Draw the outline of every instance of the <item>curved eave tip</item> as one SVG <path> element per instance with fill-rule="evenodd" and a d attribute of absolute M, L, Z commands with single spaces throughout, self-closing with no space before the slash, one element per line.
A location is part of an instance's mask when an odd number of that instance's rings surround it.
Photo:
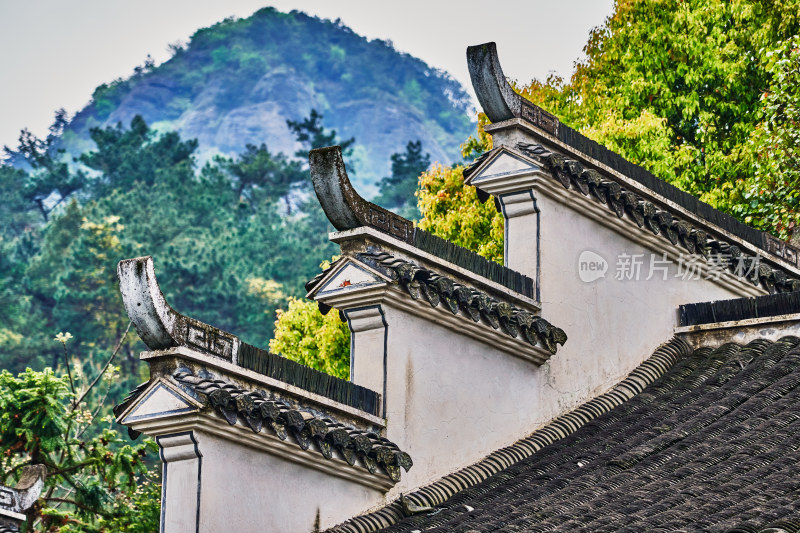
<path fill-rule="evenodd" d="M 496 43 L 492 41 L 484 43 L 467 47 L 467 54 L 468 58 L 473 57 L 479 54 L 492 54 L 497 55 L 496 48 Z"/>
<path fill-rule="evenodd" d="M 339 145 L 314 149 L 309 152 L 309 164 L 312 180 L 315 190 L 320 186 L 327 183 L 340 182 L 342 178 L 347 179 L 347 176 L 340 146 Z"/>
<path fill-rule="evenodd" d="M 120 261 L 117 270 L 123 302 L 128 315 L 136 328 L 142 341 L 152 350 L 168 348 L 177 345 L 171 333 L 173 319 L 172 310 L 164 298 L 156 279 L 153 259 L 150 255 Z"/>
<path fill-rule="evenodd" d="M 467 47 L 467 61 L 471 79 L 475 93 L 483 110 L 492 122 L 498 122 L 520 116 L 520 97 L 516 94 L 508 83 L 500 65 L 496 44 L 492 42 Z"/>
<path fill-rule="evenodd" d="M 312 182 L 316 196 L 328 219 L 338 231 L 342 231 L 356 228 L 363 225 L 359 219 L 357 212 L 358 206 L 363 206 L 367 202 L 357 194 L 350 183 L 342 156 L 341 146 L 332 146 L 309 151 L 309 163 Z"/>
<path fill-rule="evenodd" d="M 137 272 L 142 272 L 142 268 L 146 268 L 147 264 L 153 262 L 152 256 L 142 256 L 134 258 L 124 259 L 119 261 L 117 269 L 118 273 L 122 272 L 124 270 L 126 271 L 130 269 L 132 265 L 136 265 Z"/>

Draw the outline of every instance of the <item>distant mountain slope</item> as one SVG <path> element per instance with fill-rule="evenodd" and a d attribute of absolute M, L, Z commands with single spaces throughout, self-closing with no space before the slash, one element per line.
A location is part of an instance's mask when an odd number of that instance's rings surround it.
<path fill-rule="evenodd" d="M 390 174 L 390 154 L 402 151 L 409 140 L 421 139 L 425 151 L 430 152 L 433 161 L 450 162 L 459 159 L 458 145 L 471 133 L 468 98 L 462 87 L 445 73 L 431 68 L 417 58 L 397 52 L 389 43 L 378 40 L 368 41 L 337 21 L 322 20 L 296 11 L 286 14 L 267 7 L 245 19 L 227 20 L 196 32 L 186 46 L 177 50 L 172 58 L 161 65 L 140 67 L 132 77 L 97 87 L 91 103 L 76 115 L 63 138 L 64 146 L 75 153 L 92 147 L 88 137 L 88 128 L 121 122 L 126 126 L 137 113 L 156 129 L 177 129 L 184 139 L 198 138 L 201 157 L 207 158 L 217 153 L 232 155 L 242 152 L 246 144 L 266 142 L 270 150 L 292 154 L 297 147 L 285 121 L 305 118 L 313 107 L 324 114 L 324 126 L 338 130 L 340 138 L 356 137 L 355 180 L 372 192 L 375 181 Z"/>

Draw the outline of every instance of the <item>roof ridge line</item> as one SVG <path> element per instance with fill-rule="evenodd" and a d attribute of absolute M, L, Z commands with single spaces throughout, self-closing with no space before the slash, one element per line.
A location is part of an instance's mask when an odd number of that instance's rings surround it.
<path fill-rule="evenodd" d="M 164 350 L 183 346 L 191 350 L 225 361 L 234 365 L 280 381 L 375 416 L 380 402 L 379 393 L 341 378 L 336 377 L 244 342 L 237 336 L 178 312 L 172 308 L 166 300 L 156 278 L 154 263 L 151 255 L 119 261 L 117 272 L 124 306 L 141 339 L 150 350 Z"/>
<path fill-rule="evenodd" d="M 561 122 L 559 118 L 515 92 L 506 79 L 500 64 L 496 43 L 488 42 L 467 48 L 467 59 L 471 80 L 478 100 L 484 112 L 493 124 L 514 120 L 519 120 L 538 129 L 586 158 L 590 158 L 627 177 L 648 189 L 686 209 L 708 222 L 769 254 L 773 261 L 782 260 L 796 268 L 800 267 L 800 249 L 741 222 L 730 214 L 725 213 L 665 180 L 659 178 L 649 171 Z"/>
<path fill-rule="evenodd" d="M 326 531 L 330 533 L 370 533 L 395 524 L 410 514 L 409 505 L 427 510 L 445 502 L 459 493 L 480 483 L 533 455 L 546 446 L 570 435 L 588 423 L 634 397 L 662 376 L 679 360 L 693 352 L 691 346 L 682 338 L 674 337 L 658 347 L 651 356 L 639 365 L 609 391 L 589 400 L 571 411 L 556 418 L 530 435 L 506 447 L 496 450 L 477 462 L 458 471 L 447 475 L 396 500 L 376 511 L 355 517 Z"/>
<path fill-rule="evenodd" d="M 339 145 L 311 150 L 309 154 L 310 171 L 315 194 L 326 216 L 337 231 L 345 231 L 365 227 L 369 227 L 471 272 L 530 298 L 534 297 L 534 283 L 533 279 L 508 267 L 488 259 L 471 250 L 424 230 L 407 219 L 366 200 L 357 193 L 349 179 Z"/>

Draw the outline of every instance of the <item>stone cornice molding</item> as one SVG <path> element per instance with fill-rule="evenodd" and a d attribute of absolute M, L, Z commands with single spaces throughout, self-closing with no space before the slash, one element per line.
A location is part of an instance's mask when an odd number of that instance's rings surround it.
<path fill-rule="evenodd" d="M 610 216 L 606 207 L 587 196 L 576 195 L 560 187 L 553 187 L 551 183 L 540 180 L 532 187 L 535 192 L 564 203 L 585 216 L 627 238 L 632 242 L 640 245 L 654 253 L 662 254 L 673 263 L 678 264 L 682 255 L 686 254 L 686 250 L 679 245 L 666 242 L 662 236 L 656 235 L 649 231 L 632 231 L 631 223 L 629 219 Z M 727 270 L 720 273 L 718 279 L 711 275 L 707 281 L 729 289 L 733 289 L 742 296 L 759 296 L 765 294 L 765 290 L 747 280 L 737 276 Z M 712 272 L 709 262 L 699 262 L 696 266 L 698 276 L 703 279 Z"/>
<path fill-rule="evenodd" d="M 177 347 L 166 350 L 142 352 L 140 358 L 150 363 L 155 373 L 170 373 L 182 365 L 194 370 L 205 369 L 218 372 L 239 386 L 251 388 L 263 388 L 279 398 L 286 399 L 304 407 L 322 413 L 333 413 L 339 418 L 343 418 L 349 422 L 379 429 L 385 427 L 385 420 L 380 417 L 285 382 L 246 368 L 241 367 L 186 347 Z"/>
<path fill-rule="evenodd" d="M 269 433 L 255 433 L 247 427 L 239 424 L 231 425 L 226 423 L 217 416 L 209 412 L 198 412 L 178 416 L 138 422 L 133 426 L 137 431 L 151 435 L 168 435 L 184 432 L 206 433 L 249 447 L 306 467 L 380 491 L 385 492 L 392 488 L 395 483 L 387 477 L 373 475 L 365 467 L 349 465 L 344 459 L 334 457 L 329 460 L 320 454 L 310 450 L 304 451 L 295 444 L 280 439 L 277 435 Z"/>
<path fill-rule="evenodd" d="M 527 306 L 521 308 L 505 301 L 493 298 L 472 286 L 456 283 L 444 276 L 383 252 L 370 251 L 343 257 L 335 269 L 317 280 L 307 296 L 318 301 L 324 311 L 333 308 L 345 311 L 385 305 L 414 315 L 486 344 L 490 347 L 541 366 L 556 351 L 557 345 L 566 342 L 566 333 L 535 314 L 538 309 Z M 374 270 L 382 270 L 386 273 L 372 283 L 349 284 L 349 280 L 339 283 L 347 272 L 347 265 Z M 333 283 L 336 287 L 325 291 Z"/>
<path fill-rule="evenodd" d="M 237 442 L 242 439 L 223 429 L 226 425 L 244 427 L 261 438 L 287 442 L 291 446 L 270 446 L 270 450 L 281 450 L 280 456 L 301 463 L 306 463 L 306 450 L 318 453 L 327 461 L 331 461 L 339 467 L 344 463 L 349 467 L 359 466 L 374 476 L 384 473 L 395 483 L 400 480 L 400 468 L 407 470 L 412 466 L 411 458 L 391 442 L 380 436 L 382 427 L 360 421 L 354 417 L 341 418 L 318 405 L 301 404 L 263 389 L 242 384 L 210 372 L 204 367 L 189 368 L 181 359 L 177 370 L 169 371 L 172 365 L 159 369 L 168 373 L 152 380 L 144 390 L 139 388 L 133 399 L 121 410 L 116 410 L 117 420 L 128 427 L 134 438 L 143 432 L 153 436 L 171 435 L 178 432 L 199 430 L 216 434 Z M 183 426 L 185 421 L 196 421 L 195 426 Z M 352 478 L 352 471 L 343 477 Z"/>
<path fill-rule="evenodd" d="M 540 309 L 540 304 L 530 297 L 510 289 L 490 279 L 477 276 L 472 272 L 455 264 L 369 227 L 361 227 L 352 230 L 336 232 L 329 234 L 329 239 L 333 242 L 339 244 L 345 253 L 361 251 L 365 246 L 374 244 L 379 247 L 388 249 L 397 257 L 404 258 L 417 262 L 424 266 L 453 276 L 459 280 L 477 287 L 495 296 L 500 297 L 514 303 L 519 306 L 536 310 Z"/>
<path fill-rule="evenodd" d="M 501 203 L 520 194 L 514 194 L 527 190 L 549 197 L 653 251 L 666 254 L 669 259 L 676 260 L 680 254 L 697 253 L 707 259 L 711 253 L 730 255 L 730 269 L 711 281 L 726 287 L 735 287 L 741 296 L 756 296 L 775 291 L 787 292 L 800 289 L 800 281 L 787 275 L 792 270 L 778 265 L 778 270 L 769 267 L 777 263 L 760 254 L 755 282 L 734 275 L 733 271 L 739 264 L 739 259 L 752 261 L 754 256 L 746 256 L 742 248 L 756 253 L 764 251 L 740 240 L 728 241 L 723 232 L 701 219 L 703 226 L 695 227 L 670 211 L 672 206 L 650 201 L 612 181 L 605 179 L 605 175 L 537 145 L 521 143 L 516 148 L 498 147 L 471 172 L 467 182 L 499 196 Z M 498 177 L 485 173 L 495 159 L 503 154 L 512 154 L 527 167 Z M 706 262 L 700 262 L 700 269 L 704 275 L 710 267 Z M 635 223 L 639 231 L 632 231 L 631 223 Z"/>

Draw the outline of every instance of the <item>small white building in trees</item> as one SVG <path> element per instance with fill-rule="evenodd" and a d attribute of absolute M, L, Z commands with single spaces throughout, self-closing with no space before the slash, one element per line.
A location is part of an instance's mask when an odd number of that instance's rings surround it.
<path fill-rule="evenodd" d="M 115 409 L 118 420 L 133 434 L 144 433 L 157 439 L 163 460 L 162 533 L 360 532 L 609 531 L 800 531 L 800 251 L 719 212 L 588 139 L 514 93 L 502 73 L 493 42 L 469 48 L 467 54 L 475 92 L 489 120 L 494 147 L 463 172 L 482 200 L 492 199 L 505 218 L 504 267 L 415 227 L 412 222 L 362 199 L 351 186 L 338 146 L 310 152 L 311 175 L 318 199 L 337 231 L 329 237 L 341 247 L 341 258 L 306 286 L 323 311 L 339 311 L 351 331 L 351 381 L 336 379 L 250 345 L 233 335 L 174 311 L 165 300 L 156 281 L 154 261 L 149 256 L 120 262 L 119 278 L 126 309 L 146 346 L 151 378 Z"/>

